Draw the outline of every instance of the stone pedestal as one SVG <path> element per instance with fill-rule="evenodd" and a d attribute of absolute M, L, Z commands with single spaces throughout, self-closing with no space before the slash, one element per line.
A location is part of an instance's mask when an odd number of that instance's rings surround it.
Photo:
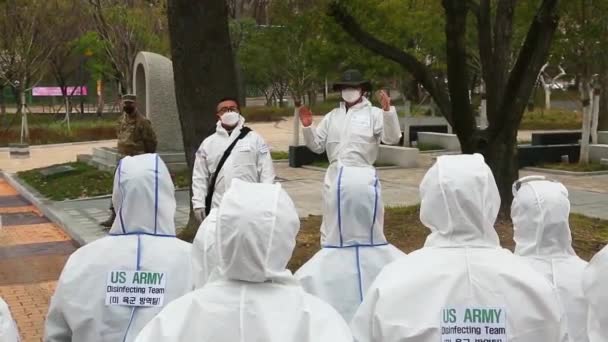
<path fill-rule="evenodd" d="M 171 60 L 161 55 L 149 52 L 140 52 L 136 57 L 134 65 L 133 86 L 134 91 L 137 96 L 137 101 L 140 111 L 145 114 L 150 121 L 157 136 L 158 144 L 157 148 L 160 154 L 167 152 L 174 153 L 183 151 L 183 143 L 181 126 L 179 119 L 175 95 L 173 71 Z"/>

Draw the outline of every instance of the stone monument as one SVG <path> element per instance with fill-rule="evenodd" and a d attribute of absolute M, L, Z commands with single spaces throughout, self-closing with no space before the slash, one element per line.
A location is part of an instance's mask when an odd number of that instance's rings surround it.
<path fill-rule="evenodd" d="M 175 96 L 173 70 L 171 60 L 159 54 L 148 52 L 139 52 L 135 59 L 133 79 L 133 89 L 137 97 L 138 108 L 150 120 L 158 141 L 157 152 L 171 171 L 177 171 L 187 167 L 183 148 L 183 142 Z M 113 170 L 118 161 L 119 156 L 115 148 L 98 148 L 93 151 L 93 156 L 89 162 L 100 169 Z"/>

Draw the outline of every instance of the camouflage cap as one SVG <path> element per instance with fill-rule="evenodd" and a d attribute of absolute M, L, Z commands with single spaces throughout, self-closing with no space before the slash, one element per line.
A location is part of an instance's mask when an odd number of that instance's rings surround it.
<path fill-rule="evenodd" d="M 136 95 L 132 94 L 124 94 L 122 97 L 122 101 L 125 102 L 135 102 L 136 100 Z"/>

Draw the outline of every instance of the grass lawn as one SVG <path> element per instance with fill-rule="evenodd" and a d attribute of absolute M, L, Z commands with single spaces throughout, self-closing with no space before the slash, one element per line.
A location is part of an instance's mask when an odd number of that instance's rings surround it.
<path fill-rule="evenodd" d="M 289 153 L 284 151 L 271 151 L 271 155 L 273 160 L 285 160 L 289 159 Z"/>
<path fill-rule="evenodd" d="M 581 113 L 562 110 L 545 110 L 537 109 L 532 112 L 525 112 L 520 126 L 520 130 L 557 130 L 566 129 L 570 130 L 575 129 L 581 129 L 582 125 L 582 117 Z"/>
<path fill-rule="evenodd" d="M 62 122 L 62 117 L 50 114 L 36 114 L 28 116 L 29 131 L 30 135 L 29 144 L 36 145 L 85 141 L 92 141 L 114 139 L 116 138 L 116 131 L 117 115 L 109 115 L 102 118 L 101 119 L 94 115 L 86 116 L 75 116 L 71 121 L 71 132 L 68 132 L 67 125 Z M 9 114 L 0 124 L 0 146 L 6 146 L 11 143 L 19 142 L 20 138 L 20 129 L 21 119 L 13 114 Z"/>
<path fill-rule="evenodd" d="M 589 172 L 606 171 L 608 170 L 608 166 L 602 165 L 598 163 L 578 164 L 580 163 L 556 163 L 552 164 L 544 164 L 539 167 L 550 169 L 563 171 L 580 172 Z"/>
<path fill-rule="evenodd" d="M 389 242 L 405 252 L 409 253 L 422 247 L 429 232 L 422 224 L 419 219 L 419 206 L 387 208 L 385 215 L 385 234 Z M 570 220 L 573 238 L 573 244 L 576 251 L 581 258 L 588 260 L 608 242 L 608 221 L 590 218 L 572 213 Z M 302 220 L 295 251 L 288 267 L 294 271 L 314 255 L 319 249 L 319 229 L 321 221 L 321 216 L 311 216 Z M 509 219 L 499 219 L 495 225 L 503 247 L 513 250 L 514 246 L 512 225 Z"/>
<path fill-rule="evenodd" d="M 111 194 L 112 190 L 114 174 L 110 172 L 101 171 L 84 163 L 76 162 L 64 164 L 74 167 L 76 169 L 70 173 L 46 177 L 40 173 L 41 169 L 35 169 L 17 173 L 17 175 L 29 185 L 46 197 L 54 201 L 58 201 L 98 196 Z M 188 187 L 191 179 L 189 170 L 184 170 L 171 175 L 173 179 L 176 188 L 181 188 Z"/>

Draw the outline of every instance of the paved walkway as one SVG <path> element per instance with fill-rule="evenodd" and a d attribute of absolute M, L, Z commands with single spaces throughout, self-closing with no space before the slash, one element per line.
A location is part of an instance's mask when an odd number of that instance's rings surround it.
<path fill-rule="evenodd" d="M 9 148 L 0 148 L 0 169 L 13 173 L 26 170 L 45 167 L 51 165 L 77 161 L 76 160 L 78 154 L 92 154 L 93 148 L 104 147 L 111 147 L 116 146 L 116 140 L 108 140 L 106 141 L 92 142 L 65 144 L 30 146 L 30 158 L 22 159 L 10 159 Z"/>
<path fill-rule="evenodd" d="M 43 336 L 44 322 L 50 298 L 55 288 L 57 280 L 69 255 L 76 250 L 77 246 L 65 233 L 45 217 L 13 188 L 0 178 L 0 212 L 2 223 L 0 230 L 0 296 L 7 302 L 16 321 L 23 341 L 28 342 L 41 341 Z"/>

